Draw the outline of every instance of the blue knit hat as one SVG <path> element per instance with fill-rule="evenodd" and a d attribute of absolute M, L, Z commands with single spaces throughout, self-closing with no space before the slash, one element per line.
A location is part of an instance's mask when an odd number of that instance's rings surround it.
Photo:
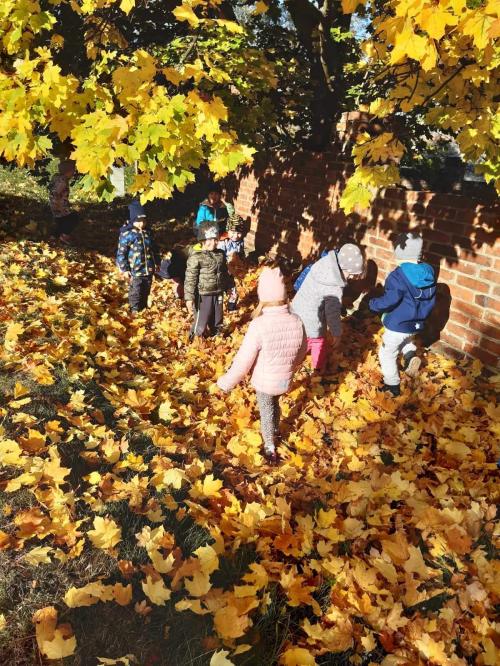
<path fill-rule="evenodd" d="M 138 200 L 134 200 L 128 205 L 129 211 L 129 218 L 131 223 L 134 223 L 138 218 L 147 216 L 143 207 Z"/>

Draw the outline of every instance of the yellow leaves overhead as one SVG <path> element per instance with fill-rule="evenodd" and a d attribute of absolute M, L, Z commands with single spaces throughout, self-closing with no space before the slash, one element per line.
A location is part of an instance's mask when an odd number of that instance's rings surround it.
<path fill-rule="evenodd" d="M 402 30 L 396 33 L 394 47 L 391 53 L 390 60 L 390 64 L 396 64 L 408 58 L 418 61 L 422 59 L 426 51 L 427 43 L 425 38 L 415 33 L 411 22 L 407 21 L 404 25 Z"/>
<path fill-rule="evenodd" d="M 365 108 L 379 118 L 390 118 L 393 114 L 417 111 L 424 114 L 426 124 L 439 130 L 451 131 L 456 134 L 456 141 L 464 160 L 476 163 L 483 160 L 483 166 L 478 168 L 489 182 L 494 182 L 500 193 L 497 141 L 494 128 L 496 123 L 498 78 L 495 73 L 498 68 L 498 50 L 494 42 L 499 33 L 500 12 L 498 2 L 468 3 L 463 0 L 392 0 L 384 4 L 383 11 L 373 15 L 374 36 L 367 39 L 362 48 L 369 61 L 363 63 L 363 68 L 371 72 L 374 81 L 373 92 L 383 90 L 385 95 L 377 99 L 371 99 Z M 383 184 L 365 188 L 360 183 L 368 180 L 367 170 L 376 171 L 375 163 L 391 164 L 395 158 L 399 161 L 411 144 L 407 139 L 398 151 L 391 150 L 389 139 L 387 154 L 383 149 L 383 137 L 387 137 L 388 131 L 378 131 L 370 136 L 371 141 L 380 142 L 381 150 L 378 158 L 372 158 L 372 165 L 367 161 L 368 155 L 361 153 L 358 145 L 354 147 L 353 154 L 357 167 L 341 198 L 341 206 L 347 212 L 369 206 L 379 187 L 391 184 L 389 173 Z M 350 13 L 354 11 L 358 3 L 346 0 L 342 3 L 344 12 Z M 399 170 L 396 166 L 391 172 L 394 185 L 398 182 Z M 364 168 L 364 175 L 358 173 Z"/>
<path fill-rule="evenodd" d="M 31 165 L 47 156 L 53 148 L 53 135 L 62 141 L 70 139 L 78 172 L 84 176 L 80 183 L 82 188 L 108 200 L 114 196 L 111 180 L 112 167 L 125 164 L 139 166 L 136 175 L 129 187 L 131 194 L 140 195 L 143 202 L 158 198 L 169 198 L 176 189 L 182 190 L 195 179 L 193 172 L 204 162 L 213 158 L 214 175 L 225 176 L 239 166 L 250 162 L 254 150 L 238 141 L 236 134 L 227 127 L 235 124 L 221 98 L 204 94 L 200 96 L 184 84 L 193 79 L 197 85 L 203 78 L 209 83 L 223 83 L 233 96 L 232 77 L 222 68 L 197 57 L 167 68 L 145 48 L 131 49 L 125 37 L 124 20 L 134 21 L 136 0 L 58 0 L 57 5 L 66 4 L 69 10 L 83 16 L 85 29 L 82 35 L 82 45 L 93 65 L 89 74 L 79 79 L 53 60 L 65 45 L 62 35 L 49 33 L 50 48 L 31 44 L 34 36 L 56 29 L 56 18 L 48 11 L 42 11 L 37 0 L 5 0 L 0 11 L 1 50 L 13 57 L 13 67 L 0 68 L 0 157 L 23 166 Z M 245 35 L 245 30 L 239 23 L 220 18 L 208 18 L 209 8 L 205 2 L 183 2 L 173 10 L 174 17 L 193 29 L 216 29 L 230 35 Z M 238 76 L 255 78 L 262 69 L 259 85 L 267 80 L 271 88 L 275 83 L 272 64 L 254 49 L 246 48 L 252 53 L 252 65 Z M 120 18 L 101 12 L 114 6 L 121 11 Z M 162 72 L 168 81 L 159 83 Z"/>
<path fill-rule="evenodd" d="M 201 21 L 198 17 L 194 12 L 191 5 L 185 2 L 174 9 L 173 13 L 177 20 L 182 21 L 188 22 L 191 27 L 197 27 Z"/>

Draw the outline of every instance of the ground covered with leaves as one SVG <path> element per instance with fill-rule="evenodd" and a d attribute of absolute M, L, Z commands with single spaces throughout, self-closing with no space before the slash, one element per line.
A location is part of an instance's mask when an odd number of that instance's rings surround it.
<path fill-rule="evenodd" d="M 253 389 L 244 384 L 225 397 L 213 387 L 216 378 L 224 371 L 243 336 L 255 298 L 257 270 L 252 268 L 241 281 L 242 308 L 227 319 L 227 337 L 211 340 L 205 348 L 187 345 L 188 317 L 166 282 L 154 287 L 155 306 L 134 320 L 128 316 L 125 285 L 116 274 L 111 254 L 116 242 L 118 222 L 106 224 L 104 217 L 87 222 L 82 244 L 95 249 L 61 249 L 37 239 L 37 225 L 11 210 L 12 227 L 3 226 L 0 265 L 0 460 L 2 464 L 0 544 L 0 663 L 16 666 L 63 659 L 65 664 L 211 665 L 298 666 L 337 664 L 485 664 L 498 664 L 498 637 L 494 611 L 500 595 L 495 502 L 498 496 L 497 451 L 500 411 L 495 402 L 495 378 L 485 378 L 478 362 L 459 362 L 428 352 L 423 373 L 397 400 L 375 391 L 380 379 L 376 358 L 380 324 L 370 316 L 347 316 L 342 347 L 333 362 L 337 369 L 323 381 L 310 373 L 307 360 L 282 403 L 281 464 L 272 469 L 261 456 L 258 416 Z"/>

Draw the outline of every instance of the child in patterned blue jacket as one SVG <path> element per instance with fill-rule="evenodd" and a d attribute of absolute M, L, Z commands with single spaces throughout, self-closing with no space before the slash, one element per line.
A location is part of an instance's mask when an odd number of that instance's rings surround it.
<path fill-rule="evenodd" d="M 138 201 L 133 201 L 129 206 L 129 222 L 121 227 L 116 262 L 123 276 L 129 280 L 129 304 L 132 312 L 136 313 L 146 308 L 152 285 L 153 277 L 161 262 L 159 253 L 151 231 L 148 227 L 148 222 L 143 208 Z"/>

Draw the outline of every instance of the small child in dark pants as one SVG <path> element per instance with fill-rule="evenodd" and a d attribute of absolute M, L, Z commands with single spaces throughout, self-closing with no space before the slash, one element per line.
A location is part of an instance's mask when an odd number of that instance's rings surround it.
<path fill-rule="evenodd" d="M 195 316 L 191 334 L 191 337 L 203 337 L 207 332 L 213 336 L 221 331 L 223 322 L 223 294 L 231 285 L 231 280 L 228 272 L 226 258 L 224 252 L 217 248 L 219 237 L 217 224 L 213 222 L 202 222 L 199 227 L 198 232 L 199 243 L 192 248 L 187 261 L 184 289 L 186 304 L 188 308 Z"/>
<path fill-rule="evenodd" d="M 184 284 L 186 269 L 186 257 L 183 249 L 176 247 L 164 255 L 161 261 L 160 267 L 155 277 L 160 281 L 167 280 L 172 280 L 175 285 L 175 294 L 177 298 L 182 299 L 184 298 Z"/>
<path fill-rule="evenodd" d="M 116 260 L 117 266 L 121 272 L 129 281 L 129 304 L 132 312 L 136 313 L 146 308 L 156 270 L 160 265 L 160 256 L 151 232 L 148 226 L 148 222 L 143 208 L 137 200 L 129 204 L 129 222 L 121 227 Z"/>
<path fill-rule="evenodd" d="M 79 217 L 77 213 L 71 210 L 69 202 L 70 181 L 75 176 L 75 162 L 69 159 L 65 159 L 60 161 L 57 174 L 53 178 L 50 184 L 49 193 L 49 202 L 55 225 L 54 234 L 64 244 L 69 246 L 72 242 L 72 234 L 79 222 Z"/>

